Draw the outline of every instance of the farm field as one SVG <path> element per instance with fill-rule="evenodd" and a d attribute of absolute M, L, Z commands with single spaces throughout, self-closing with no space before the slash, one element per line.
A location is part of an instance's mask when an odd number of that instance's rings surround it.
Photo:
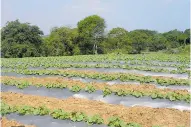
<path fill-rule="evenodd" d="M 157 53 L 148 54 L 130 55 L 119 54 L 101 55 L 83 55 L 73 56 L 51 57 L 15 58 L 1 58 L 1 104 L 2 126 L 8 125 L 12 126 L 21 125 L 41 127 L 60 127 L 64 126 L 71 127 L 84 127 L 88 126 L 95 127 L 176 127 L 190 127 L 190 59 L 188 55 L 181 55 Z"/>

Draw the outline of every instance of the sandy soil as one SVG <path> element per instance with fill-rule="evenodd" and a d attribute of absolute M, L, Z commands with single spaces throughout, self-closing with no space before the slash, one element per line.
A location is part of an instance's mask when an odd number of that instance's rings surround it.
<path fill-rule="evenodd" d="M 14 120 L 9 120 L 5 117 L 2 117 L 1 120 L 1 127 L 13 127 L 14 125 L 14 127 L 18 126 L 22 127 L 20 126 L 27 127 L 36 127 L 32 125 L 24 125 Z"/>
<path fill-rule="evenodd" d="M 9 92 L 1 92 L 1 99 L 8 104 L 13 106 L 18 105 L 16 106 L 23 105 L 27 105 L 35 107 L 46 105 L 49 109 L 53 110 L 54 109 L 62 109 L 69 112 L 74 111 L 80 111 L 85 113 L 89 115 L 99 114 L 106 122 L 107 123 L 108 118 L 112 116 L 117 116 L 124 120 L 126 122 L 135 122 L 140 124 L 144 127 L 150 127 L 153 125 L 159 125 L 163 127 L 165 126 L 168 127 L 174 127 L 181 126 L 190 127 L 190 111 L 182 111 L 174 109 L 166 108 L 154 108 L 137 106 L 135 107 L 127 107 L 120 105 L 107 104 L 102 102 L 76 98 L 70 97 L 72 98 L 64 99 L 59 99 L 47 97 L 31 95 Z"/>

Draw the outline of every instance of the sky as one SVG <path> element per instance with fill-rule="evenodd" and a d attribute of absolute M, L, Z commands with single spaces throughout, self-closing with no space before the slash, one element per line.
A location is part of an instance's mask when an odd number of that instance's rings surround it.
<path fill-rule="evenodd" d="M 12 21 L 18 19 L 22 22 L 29 22 L 30 24 L 39 26 L 44 33 L 46 35 L 50 33 L 51 28 L 55 27 L 66 26 L 75 27 L 77 26 L 77 22 L 88 16 L 96 14 L 104 18 L 106 22 L 107 30 L 117 27 L 122 27 L 129 31 L 137 29 L 146 29 L 155 30 L 159 32 L 166 32 L 171 30 L 176 29 L 184 31 L 185 29 L 190 28 L 190 0 L 1 0 L 1 27 L 5 26 L 7 21 Z"/>

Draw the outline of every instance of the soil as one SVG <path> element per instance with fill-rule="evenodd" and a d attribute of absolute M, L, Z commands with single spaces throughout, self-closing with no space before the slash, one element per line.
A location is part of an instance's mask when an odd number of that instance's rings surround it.
<path fill-rule="evenodd" d="M 174 127 L 181 126 L 190 127 L 190 111 L 182 111 L 174 109 L 166 108 L 154 108 L 138 106 L 132 107 L 126 107 L 122 105 L 118 105 L 108 104 L 98 101 L 94 101 L 85 99 L 73 98 L 73 97 L 66 99 L 60 99 L 48 97 L 39 96 L 23 94 L 19 93 L 7 92 L 1 92 L 1 99 L 6 103 L 13 106 L 30 105 L 28 106 L 38 107 L 44 105 L 48 108 L 52 110 L 57 109 L 62 109 L 69 112 L 74 111 L 78 111 L 86 113 L 88 115 L 92 115 L 99 114 L 104 120 L 107 123 L 108 118 L 113 116 L 117 116 L 124 120 L 124 121 L 128 123 L 131 122 L 135 122 L 140 124 L 144 127 L 150 127 L 154 125 L 158 125 L 164 127 Z"/>
<path fill-rule="evenodd" d="M 17 126 L 23 127 L 21 126 L 26 127 L 36 127 L 32 125 L 24 125 L 14 120 L 9 120 L 5 117 L 2 117 L 1 120 L 1 127 L 19 127 Z"/>
<path fill-rule="evenodd" d="M 92 84 L 97 90 L 104 90 L 106 86 L 107 87 L 109 88 L 113 91 L 116 91 L 122 89 L 122 90 L 133 91 L 143 92 L 151 93 L 158 92 L 162 94 L 165 94 L 171 92 L 177 93 L 183 95 L 189 94 L 191 93 L 187 90 L 175 90 L 167 88 L 163 89 L 158 88 L 154 85 L 150 84 L 143 84 L 139 85 L 131 84 L 121 84 L 109 85 L 105 83 L 98 83 L 94 82 L 90 83 L 83 83 L 83 82 L 70 79 L 58 77 L 54 77 L 38 78 L 34 77 L 30 78 L 24 78 L 12 77 L 6 76 L 2 76 L 1 75 L 0 80 L 7 80 L 5 79 L 11 80 L 9 79 L 20 81 L 27 81 L 31 83 L 33 85 L 41 84 L 45 86 L 49 83 L 59 83 L 67 84 L 69 88 L 73 86 L 73 85 L 77 85 L 81 87 L 81 88 L 85 88 L 88 84 Z"/>

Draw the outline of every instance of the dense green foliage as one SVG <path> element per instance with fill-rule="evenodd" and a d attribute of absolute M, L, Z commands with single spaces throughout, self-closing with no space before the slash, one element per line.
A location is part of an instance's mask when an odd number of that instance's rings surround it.
<path fill-rule="evenodd" d="M 5 28 L 4 26 L 1 31 L 1 38 L 2 42 L 1 49 L 1 53 L 2 57 L 29 57 L 40 56 L 42 55 L 42 51 L 41 47 L 42 43 L 42 39 L 41 35 L 43 35 L 43 32 L 36 26 L 32 26 L 28 23 L 20 23 L 17 19 L 16 21 L 8 22 Z"/>
<path fill-rule="evenodd" d="M 114 28 L 111 30 L 109 32 L 106 39 L 105 40 L 102 44 L 102 48 L 105 54 L 106 53 L 118 52 L 122 51 L 124 53 L 130 53 L 132 51 L 132 47 L 131 44 L 132 46 L 130 39 L 128 35 L 128 31 L 124 30 L 126 29 L 121 28 L 117 27 L 119 28 Z"/>
<path fill-rule="evenodd" d="M 54 28 L 51 32 L 51 33 L 48 37 L 44 38 L 43 49 L 44 47 L 44 55 L 47 56 L 58 56 L 69 55 L 73 55 L 80 54 L 80 50 L 79 49 L 77 40 L 78 38 L 78 34 L 77 29 L 73 29 L 66 27 L 62 27 L 58 28 Z"/>
<path fill-rule="evenodd" d="M 168 32 L 163 33 L 159 33 L 156 31 L 140 29 L 138 30 L 128 31 L 123 28 L 119 28 L 119 27 L 111 29 L 107 34 L 106 30 L 105 32 L 106 24 L 105 20 L 97 15 L 93 15 L 85 18 L 77 23 L 77 28 L 70 28 L 65 26 L 53 28 L 48 36 L 42 37 L 43 33 L 38 26 L 31 25 L 28 23 L 20 23 L 19 20 L 8 22 L 6 26 L 2 28 L 1 32 L 2 36 L 1 38 L 2 42 L 1 51 L 1 56 L 6 58 L 15 57 L 13 58 L 20 57 L 52 56 L 74 55 L 83 54 L 89 54 L 126 53 L 135 54 L 140 53 L 144 51 L 164 51 L 168 53 L 189 53 L 190 49 L 189 45 L 190 43 L 190 29 L 186 29 L 185 31 L 172 30 Z"/>
<path fill-rule="evenodd" d="M 86 17 L 86 18 L 78 22 L 77 26 L 78 26 L 79 37 L 79 41 L 80 45 L 79 45 L 81 50 L 81 54 L 97 54 L 99 50 L 98 47 L 103 40 L 104 38 L 104 30 L 106 26 L 105 25 L 105 20 L 100 17 L 96 15 L 94 15 L 92 16 Z"/>

